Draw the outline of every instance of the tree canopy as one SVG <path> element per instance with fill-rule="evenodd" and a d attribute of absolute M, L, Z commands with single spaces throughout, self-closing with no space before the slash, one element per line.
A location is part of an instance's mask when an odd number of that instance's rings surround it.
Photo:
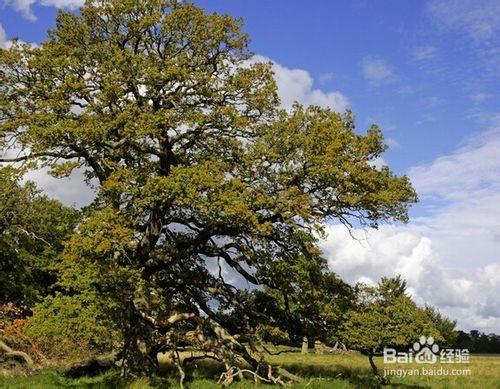
<path fill-rule="evenodd" d="M 374 125 L 363 135 L 355 130 L 353 113 L 297 104 L 289 111 L 280 108 L 271 64 L 250 62 L 251 55 L 241 21 L 226 15 L 208 14 L 190 3 L 172 0 L 89 0 L 79 14 L 59 12 L 56 25 L 39 48 L 17 42 L 9 50 L 0 50 L 0 145 L 21 150 L 20 156 L 1 160 L 13 162 L 27 161 L 51 168 L 54 175 L 66 175 L 78 167 L 98 183 L 98 193 L 66 247 L 59 286 L 68 298 L 77 299 L 89 293 L 113 302 L 106 305 L 121 337 L 113 347 L 121 352 L 125 371 L 141 374 L 158 370 L 157 352 L 176 352 L 187 345 L 215 353 L 215 357 L 232 367 L 238 354 L 254 367 L 259 365 L 238 339 L 256 332 L 255 323 L 268 323 L 268 316 L 257 306 L 244 305 L 248 286 L 273 290 L 286 297 L 298 291 L 296 272 L 308 275 L 326 268 L 317 244 L 324 223 L 331 221 L 375 227 L 382 221 L 408 221 L 407 208 L 418 199 L 407 177 L 394 175 L 388 167 L 375 168 L 373 162 L 386 149 L 380 129 Z M 236 311 L 248 319 L 246 327 L 232 334 L 224 318 Z M 246 281 L 235 286 L 225 279 L 223 270 L 233 272 Z"/>
<path fill-rule="evenodd" d="M 370 287 L 363 284 L 357 285 L 357 301 L 354 307 L 347 312 L 345 321 L 341 325 L 341 335 L 349 346 L 364 353 L 368 356 L 373 372 L 382 382 L 386 382 L 384 378 L 380 377 L 378 370 L 373 360 L 373 356 L 381 353 L 384 347 L 402 348 L 408 346 L 421 336 L 430 336 L 439 341 L 444 339 L 434 322 L 435 318 L 430 316 L 428 310 L 419 308 L 411 298 L 406 293 L 406 282 L 399 276 L 395 278 L 383 278 L 376 287 Z"/>
<path fill-rule="evenodd" d="M 40 193 L 31 181 L 23 185 L 20 182 L 20 173 L 11 167 L 0 168 L 0 256 L 1 260 L 0 265 L 0 305 L 12 303 L 26 311 L 48 293 L 49 289 L 57 280 L 55 268 L 57 262 L 61 260 L 64 240 L 73 232 L 73 228 L 77 220 L 77 213 L 73 210 L 64 206 L 57 201 L 48 198 Z"/>

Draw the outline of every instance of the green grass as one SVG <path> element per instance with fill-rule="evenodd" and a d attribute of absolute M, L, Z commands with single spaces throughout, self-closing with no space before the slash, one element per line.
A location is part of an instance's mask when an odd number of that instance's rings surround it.
<path fill-rule="evenodd" d="M 287 353 L 277 356 L 272 356 L 268 359 L 273 363 L 279 365 L 304 378 L 302 382 L 290 387 L 295 388 L 315 388 L 319 389 L 336 388 L 376 388 L 377 384 L 372 377 L 367 358 L 359 354 L 335 355 L 331 354 L 319 355 L 312 354 L 304 355 L 297 353 Z M 119 380 L 114 372 L 92 378 L 83 378 L 75 380 L 62 377 L 53 371 L 46 370 L 29 377 L 8 378 L 0 376 L 0 388 L 25 388 L 29 389 L 62 388 L 128 388 L 137 389 L 157 387 L 178 387 L 173 367 L 169 365 L 168 360 L 163 358 L 163 373 L 167 378 L 161 381 L 153 382 L 143 379 L 126 383 Z M 470 376 L 414 376 L 402 378 L 392 377 L 390 387 L 407 388 L 500 388 L 500 355 L 489 356 L 485 355 L 472 355 L 469 365 L 432 365 L 432 368 L 455 369 L 469 368 L 471 372 Z M 198 362 L 198 369 L 190 371 L 185 386 L 192 389 L 219 388 L 216 382 L 222 367 L 213 361 Z M 236 383 L 231 386 L 239 389 L 251 388 L 270 388 L 270 385 L 256 384 L 251 380 Z M 390 365 L 391 368 L 419 368 L 423 365 Z M 383 372 L 383 365 L 381 359 L 377 359 L 378 366 Z"/>
<path fill-rule="evenodd" d="M 116 387 L 116 375 L 112 372 L 99 376 L 90 378 L 70 379 L 62 376 L 52 370 L 44 370 L 34 375 L 25 377 L 8 378 L 0 376 L 0 388 L 19 388 L 34 389 L 57 388 L 111 388 Z"/>

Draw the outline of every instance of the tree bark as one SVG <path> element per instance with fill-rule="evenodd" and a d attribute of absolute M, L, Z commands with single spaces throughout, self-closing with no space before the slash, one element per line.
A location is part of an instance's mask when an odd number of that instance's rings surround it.
<path fill-rule="evenodd" d="M 378 377 L 379 376 L 378 369 L 375 364 L 373 360 L 373 355 L 370 351 L 368 354 L 368 356 L 369 362 L 372 369 L 374 375 Z"/>
<path fill-rule="evenodd" d="M 372 352 L 368 352 L 368 357 L 370 365 L 372 369 L 374 375 L 379 382 L 384 385 L 388 383 L 388 379 L 380 375 L 377 367 L 374 362 L 373 357 L 374 356 Z"/>
<path fill-rule="evenodd" d="M 155 329 L 153 325 L 155 321 L 152 317 L 153 323 L 144 323 L 145 316 L 135 307 L 134 302 L 130 302 L 129 321 L 124 325 L 123 332 L 124 343 L 122 352 L 123 358 L 122 371 L 122 375 L 127 376 L 152 376 L 158 374 L 159 370 L 158 352 L 158 348 L 156 344 L 154 335 Z"/>

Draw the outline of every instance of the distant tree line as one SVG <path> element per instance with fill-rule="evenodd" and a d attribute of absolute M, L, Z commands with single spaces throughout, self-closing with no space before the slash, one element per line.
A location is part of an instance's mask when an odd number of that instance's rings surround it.
<path fill-rule="evenodd" d="M 457 331 L 458 334 L 455 346 L 457 348 L 464 349 L 468 349 L 472 353 L 500 354 L 500 335 L 492 333 L 488 334 L 481 332 L 477 330 L 472 330 L 468 333 L 461 331 Z"/>

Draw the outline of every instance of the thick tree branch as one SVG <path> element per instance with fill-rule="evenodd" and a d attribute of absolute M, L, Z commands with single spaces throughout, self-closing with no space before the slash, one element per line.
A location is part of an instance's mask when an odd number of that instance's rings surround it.
<path fill-rule="evenodd" d="M 27 353 L 20 351 L 18 351 L 14 350 L 1 340 L 0 341 L 0 350 L 4 351 L 7 357 L 9 357 L 21 359 L 25 362 L 28 367 L 33 367 L 34 363 L 32 359 Z"/>
<path fill-rule="evenodd" d="M 8 163 L 19 162 L 30 160 L 47 157 L 66 159 L 71 159 L 80 157 L 80 155 L 76 153 L 71 153 L 67 154 L 63 153 L 47 152 L 37 153 L 15 157 L 10 158 L 4 157 L 0 157 L 0 162 L 4 163 Z"/>

